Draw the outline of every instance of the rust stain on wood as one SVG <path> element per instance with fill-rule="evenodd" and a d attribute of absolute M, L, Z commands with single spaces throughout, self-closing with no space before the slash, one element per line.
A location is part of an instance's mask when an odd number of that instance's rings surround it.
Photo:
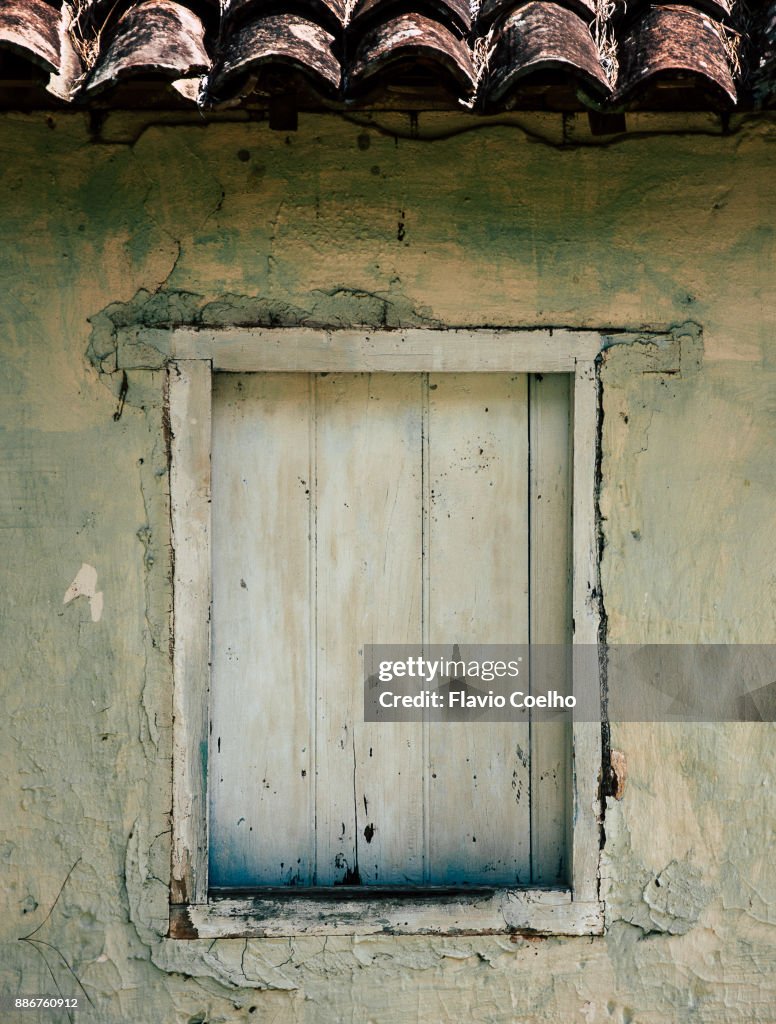
<path fill-rule="evenodd" d="M 190 911 L 188 906 L 171 906 L 170 911 L 168 937 L 178 939 L 192 940 L 199 938 L 199 934 L 191 919 Z"/>

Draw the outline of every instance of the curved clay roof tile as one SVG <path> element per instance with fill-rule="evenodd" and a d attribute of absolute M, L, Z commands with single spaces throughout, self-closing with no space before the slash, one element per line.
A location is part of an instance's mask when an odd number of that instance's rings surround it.
<path fill-rule="evenodd" d="M 43 0 L 0 0 L 0 50 L 8 50 L 26 59 L 50 73 L 58 73 L 60 69 L 60 34 L 61 12 Z"/>
<path fill-rule="evenodd" d="M 173 80 L 205 73 L 211 65 L 203 42 L 204 30 L 200 19 L 187 8 L 170 0 L 148 0 L 130 8 L 116 24 L 105 52 L 100 55 L 94 69 L 84 85 L 84 93 L 94 94 L 111 87 L 120 80 L 149 73 L 156 75 L 161 74 Z"/>
<path fill-rule="evenodd" d="M 442 25 L 425 17 L 416 15 L 403 15 L 366 33 L 358 46 L 350 72 L 350 81 L 357 86 L 361 86 L 369 79 L 382 73 L 388 77 L 391 67 L 409 59 L 430 61 L 446 71 L 458 85 L 463 93 L 469 95 L 475 90 L 476 78 L 471 52 L 468 46 Z"/>
<path fill-rule="evenodd" d="M 253 22 L 276 15 L 286 15 L 297 14 L 302 17 L 321 22 L 324 27 L 333 32 L 337 32 L 344 25 L 346 14 L 346 0 L 278 0 L 227 0 L 223 14 L 223 25 L 227 33 L 237 33 L 249 20 Z"/>
<path fill-rule="evenodd" d="M 516 14 L 520 7 L 525 5 L 516 0 L 483 0 L 478 13 L 478 27 L 481 34 L 500 18 L 510 14 Z M 588 23 L 594 21 L 596 14 L 596 0 L 559 0 L 559 6 L 567 8 Z"/>
<path fill-rule="evenodd" d="M 581 80 L 601 97 L 607 97 L 611 90 L 600 61 L 598 50 L 587 25 L 578 15 L 556 3 L 544 2 L 531 2 L 515 11 L 494 34 L 493 41 L 488 57 L 488 73 L 487 98 L 492 101 L 501 100 L 520 80 L 533 73 L 548 70 L 562 70 Z"/>
<path fill-rule="evenodd" d="M 736 104 L 737 96 L 721 26 L 706 15 L 691 7 L 674 5 L 660 7 L 652 6 L 637 23 L 622 44 L 620 51 L 620 73 L 617 93 L 618 97 L 629 98 L 657 76 L 673 73 L 689 73 L 707 81 L 731 103 Z"/>
<path fill-rule="evenodd" d="M 229 39 L 221 58 L 214 69 L 209 87 L 210 93 L 219 100 L 226 99 L 238 80 L 257 68 L 270 64 L 290 65 L 319 80 L 327 91 L 336 90 L 340 87 L 341 73 L 340 64 L 334 52 L 335 38 L 318 24 L 295 15 L 273 15 L 247 24 L 233 37 Z"/>
<path fill-rule="evenodd" d="M 702 13 L 706 14 L 719 21 L 729 20 L 737 0 L 687 0 L 688 4 Z M 623 7 L 621 13 L 625 22 L 629 25 L 641 18 L 646 10 L 651 7 L 672 6 L 671 0 L 628 0 L 627 4 Z"/>
<path fill-rule="evenodd" d="M 411 13 L 418 17 L 426 16 L 448 28 L 457 30 L 467 35 L 472 29 L 472 18 L 469 0 L 356 0 L 353 10 L 350 25 L 355 29 L 360 23 L 371 26 L 377 22 L 386 22 L 402 14 L 408 13 L 407 6 L 415 8 Z"/>

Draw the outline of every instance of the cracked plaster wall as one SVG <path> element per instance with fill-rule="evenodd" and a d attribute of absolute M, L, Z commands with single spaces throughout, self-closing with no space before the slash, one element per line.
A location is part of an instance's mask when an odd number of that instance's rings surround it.
<path fill-rule="evenodd" d="M 70 965 L 94 1003 L 78 1019 L 112 1022 L 473 1022 L 660 1024 L 776 1021 L 776 874 L 772 865 L 775 731 L 769 724 L 613 726 L 613 744 L 628 760 L 623 801 L 608 800 L 602 879 L 609 929 L 602 939 L 398 938 L 180 942 L 165 939 L 170 805 L 169 525 L 160 357 L 127 340 L 136 324 L 561 325 L 631 329 L 687 324 L 667 361 L 649 345 L 612 345 L 603 360 L 603 586 L 611 640 L 634 642 L 776 641 L 774 535 L 776 397 L 773 178 L 776 167 L 776 125 L 754 120 L 724 138 L 659 135 L 610 146 L 560 150 L 506 125 L 432 142 L 402 140 L 325 117 L 306 117 L 289 137 L 258 125 L 150 126 L 133 142 L 119 115 L 112 141 L 95 142 L 81 117 L 3 115 L 0 232 L 1 630 L 3 787 L 0 793 L 0 968 L 4 992 L 51 993 L 50 968 L 66 995 L 79 994 Z M 98 622 L 87 598 L 62 599 L 83 564 L 94 568 L 103 598 Z"/>

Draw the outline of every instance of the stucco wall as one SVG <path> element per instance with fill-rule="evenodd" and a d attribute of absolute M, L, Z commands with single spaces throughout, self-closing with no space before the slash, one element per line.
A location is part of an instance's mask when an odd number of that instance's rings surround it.
<path fill-rule="evenodd" d="M 776 874 L 773 867 L 775 729 L 769 725 L 614 725 L 612 742 L 628 759 L 625 799 L 608 801 L 603 879 L 609 925 L 597 939 L 415 938 L 186 942 L 165 940 L 169 843 L 171 723 L 169 518 L 160 372 L 151 353 L 116 351 L 116 328 L 135 323 L 562 325 L 599 328 L 682 327 L 680 372 L 657 372 L 648 345 L 614 346 L 605 357 L 602 514 L 606 542 L 602 568 L 610 637 L 619 641 L 776 641 L 774 530 L 776 391 L 773 189 L 776 125 L 756 119 L 721 138 L 713 121 L 656 125 L 645 116 L 628 139 L 610 146 L 586 145 L 584 119 L 566 122 L 565 133 L 584 145 L 564 149 L 559 118 L 516 119 L 459 134 L 455 118 L 385 119 L 404 137 L 326 117 L 302 117 L 297 134 L 272 133 L 262 124 L 151 126 L 140 132 L 138 119 L 110 117 L 101 141 L 90 136 L 87 118 L 5 115 L 0 126 L 3 203 L 0 219 L 1 638 L 3 672 L 0 926 L 3 991 L 52 993 L 48 964 L 66 995 L 79 994 L 68 962 L 95 1004 L 78 1019 L 106 1022 L 458 1022 L 776 1022 Z M 83 562 L 95 567 L 104 607 L 97 622 L 85 596 L 63 605 L 63 596 Z M 129 387 L 121 416 L 115 419 L 124 369 Z M 43 922 L 66 878 L 64 890 L 32 942 L 18 941 Z"/>

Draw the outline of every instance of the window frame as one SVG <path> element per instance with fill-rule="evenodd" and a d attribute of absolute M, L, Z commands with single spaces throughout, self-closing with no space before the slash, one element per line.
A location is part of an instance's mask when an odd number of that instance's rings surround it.
<path fill-rule="evenodd" d="M 572 608 L 574 644 L 596 644 L 599 639 L 599 583 L 595 485 L 597 461 L 598 383 L 595 363 L 605 341 L 598 332 L 561 330 L 421 329 L 386 331 L 298 328 L 177 329 L 141 331 L 139 339 L 169 353 L 166 394 L 170 479 L 170 508 L 173 557 L 173 798 L 169 936 L 178 938 L 279 937 L 307 934 L 469 934 L 531 932 L 576 935 L 603 933 L 603 904 L 599 897 L 601 732 L 598 722 L 573 722 L 571 758 L 572 799 L 570 820 L 571 885 L 553 888 L 426 888 L 408 891 L 395 888 L 265 889 L 215 896 L 208 891 L 208 819 L 207 766 L 209 725 L 211 589 L 210 522 L 211 377 L 214 372 L 500 372 L 573 375 L 572 422 Z"/>

